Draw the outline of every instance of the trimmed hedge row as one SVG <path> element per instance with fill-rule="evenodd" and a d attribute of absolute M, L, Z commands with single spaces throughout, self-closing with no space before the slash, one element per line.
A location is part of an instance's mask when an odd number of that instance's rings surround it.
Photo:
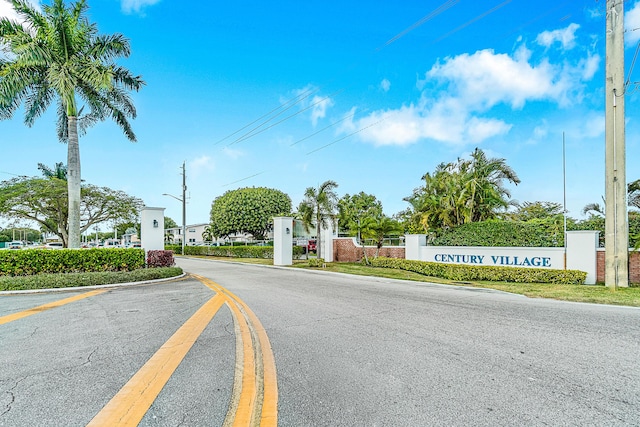
<path fill-rule="evenodd" d="M 27 276 L 45 273 L 64 273 L 87 272 L 118 271 L 131 271 L 145 267 L 145 259 L 144 250 L 136 248 L 116 249 L 95 248 L 95 249 L 59 249 L 54 250 L 46 249 L 6 250 L 0 251 L 0 276 Z"/>
<path fill-rule="evenodd" d="M 55 288 L 77 287 L 134 282 L 167 278 L 179 276 L 183 273 L 182 269 L 177 267 L 170 267 L 166 268 L 142 268 L 134 271 L 74 273 L 42 274 L 31 276 L 9 276 L 0 277 L 0 291 L 17 290 L 48 289 Z"/>
<path fill-rule="evenodd" d="M 185 246 L 185 255 L 215 256 L 218 257 L 243 258 L 250 258 L 273 259 L 273 246 Z M 293 246 L 293 257 L 298 260 L 304 253 L 304 247 Z M 177 254 L 181 252 L 181 247 L 171 246 L 165 246 L 168 249 L 174 250 Z"/>
<path fill-rule="evenodd" d="M 542 283 L 565 284 L 583 284 L 586 279 L 586 272 L 575 270 L 562 270 L 531 268 L 522 268 L 495 266 L 475 266 L 459 264 L 449 264 L 379 257 L 371 260 L 371 265 L 375 267 L 383 267 L 400 269 L 410 271 L 428 276 L 460 281 L 470 280 L 479 281 L 509 282 L 518 283 Z"/>

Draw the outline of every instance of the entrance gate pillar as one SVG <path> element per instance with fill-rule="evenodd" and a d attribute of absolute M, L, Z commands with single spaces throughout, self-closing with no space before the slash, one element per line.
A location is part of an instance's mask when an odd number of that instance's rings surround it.
<path fill-rule="evenodd" d="M 282 266 L 287 265 L 292 265 L 293 247 L 293 217 L 274 217 L 274 247 L 273 264 Z"/>

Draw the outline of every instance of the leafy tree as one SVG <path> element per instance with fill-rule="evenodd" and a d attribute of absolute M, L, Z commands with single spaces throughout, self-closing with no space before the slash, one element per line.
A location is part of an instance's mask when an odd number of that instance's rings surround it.
<path fill-rule="evenodd" d="M 420 215 L 420 223 L 425 231 L 432 230 L 491 219 L 498 217 L 500 211 L 510 207 L 510 192 L 503 186 L 504 181 L 511 182 L 517 185 L 520 181 L 513 169 L 506 164 L 505 159 L 488 158 L 482 150 L 476 148 L 468 160 L 459 159 L 454 163 L 442 163 L 437 166 L 433 174 L 427 173 L 421 178 L 425 181 L 424 186 L 415 189 L 412 195 L 404 199 L 409 202 L 414 212 Z"/>
<path fill-rule="evenodd" d="M 68 243 L 73 249 L 80 246 L 82 208 L 80 162 L 78 132 L 83 132 L 92 124 L 110 118 L 121 128 L 128 139 L 137 140 L 127 119 L 136 117 L 136 111 L 127 91 L 140 89 L 144 84 L 139 76 L 134 76 L 126 69 L 115 64 L 113 60 L 118 57 L 128 57 L 130 53 L 129 41 L 119 34 L 109 35 L 99 35 L 95 24 L 89 22 L 86 16 L 88 6 L 86 0 L 78 0 L 67 7 L 63 0 L 53 0 L 52 4 L 43 6 L 43 12 L 39 11 L 26 0 L 11 0 L 12 5 L 25 26 L 6 18 L 0 19 L 0 42 L 10 54 L 7 58 L 0 58 L 0 119 L 9 119 L 24 101 L 25 123 L 28 127 L 46 111 L 53 100 L 57 100 L 58 138 L 68 145 L 67 171 L 68 231 Z M 89 108 L 88 114 L 82 115 L 83 108 L 78 101 L 79 97 Z"/>
<path fill-rule="evenodd" d="M 178 228 L 178 225 L 172 218 L 164 216 L 164 225 L 165 229 L 176 228 Z"/>
<path fill-rule="evenodd" d="M 262 187 L 258 188 L 244 188 L 228 191 L 213 201 L 211 211 L 211 232 L 213 237 L 225 237 L 235 233 L 248 233 L 253 235 L 255 239 L 260 240 L 265 239 L 267 234 L 273 227 L 273 217 L 291 213 L 291 200 L 288 195 L 278 190 Z"/>
<path fill-rule="evenodd" d="M 66 247 L 68 247 L 68 217 L 67 186 L 65 181 L 54 177 L 48 179 L 28 177 L 19 177 L 0 183 L 0 216 L 13 219 L 24 219 L 39 223 L 43 231 L 55 234 L 61 238 Z M 92 225 L 108 221 L 123 222 L 133 222 L 137 220 L 138 213 L 143 205 L 142 200 L 129 196 L 123 192 L 86 184 L 82 186 L 81 221 L 81 233 L 89 230 Z"/>
<path fill-rule="evenodd" d="M 338 223 L 342 231 L 352 236 L 360 236 L 364 225 L 365 218 L 378 217 L 382 215 L 383 211 L 381 202 L 373 195 L 362 192 L 353 195 L 345 194 L 338 202 Z"/>
<path fill-rule="evenodd" d="M 317 249 L 317 253 L 321 254 L 321 229 L 326 229 L 330 221 L 335 222 L 335 211 L 337 207 L 338 197 L 334 190 L 339 185 L 330 179 L 321 184 L 317 189 L 313 187 L 308 187 L 304 194 L 304 199 L 299 205 L 298 210 L 305 228 L 309 231 L 312 227 L 316 227 Z"/>

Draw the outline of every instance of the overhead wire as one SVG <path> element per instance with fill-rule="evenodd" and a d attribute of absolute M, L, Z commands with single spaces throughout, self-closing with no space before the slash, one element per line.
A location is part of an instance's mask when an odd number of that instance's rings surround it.
<path fill-rule="evenodd" d="M 354 117 L 356 114 L 355 112 L 351 114 L 346 116 L 341 119 L 336 121 L 325 127 L 301 139 L 300 139 L 289 145 L 292 146 L 296 145 L 299 143 L 311 138 L 312 137 L 336 125 L 337 124 L 342 122 L 350 118 Z"/>
<path fill-rule="evenodd" d="M 227 145 L 233 145 L 248 139 L 263 132 L 272 128 L 277 125 L 314 107 L 315 106 L 324 102 L 328 99 L 340 93 L 344 89 L 339 89 L 331 94 L 315 102 L 293 114 L 290 115 L 262 129 L 258 130 L 256 129 L 253 133 L 248 133 Z"/>
<path fill-rule="evenodd" d="M 459 0 L 448 0 L 433 11 L 428 14 L 404 30 L 397 34 L 386 42 L 380 47 L 375 50 L 378 51 L 386 47 L 401 38 L 405 35 L 419 27 L 442 13 L 452 7 L 459 3 Z"/>
<path fill-rule="evenodd" d="M 434 41 L 433 43 L 436 43 L 452 35 L 457 32 L 478 21 L 482 19 L 495 11 L 500 9 L 510 3 L 513 0 L 507 0 L 502 3 L 468 21 L 460 26 L 442 36 Z"/>
<path fill-rule="evenodd" d="M 282 111 L 274 115 L 247 133 L 242 136 L 244 136 L 259 128 L 273 119 L 283 113 L 312 95 L 318 92 L 320 88 L 310 88 L 302 93 L 290 99 L 256 119 L 232 133 L 217 141 L 214 145 L 216 145 L 226 140 L 263 119 L 270 116 L 279 110 L 283 110 Z"/>
<path fill-rule="evenodd" d="M 332 141 L 332 142 L 306 153 L 306 155 L 309 155 L 319 151 L 333 145 L 338 142 L 348 138 L 354 135 L 374 126 L 380 123 L 386 119 L 384 118 L 380 120 L 369 125 L 359 129 L 356 131 Z"/>

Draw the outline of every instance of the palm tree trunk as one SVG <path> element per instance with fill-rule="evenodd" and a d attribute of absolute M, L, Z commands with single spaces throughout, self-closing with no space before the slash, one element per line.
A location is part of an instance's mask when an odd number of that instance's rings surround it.
<path fill-rule="evenodd" d="M 80 213 L 81 191 L 81 179 L 80 162 L 79 145 L 77 127 L 77 118 L 74 116 L 68 116 L 68 156 L 67 163 L 68 171 L 67 175 L 68 191 L 68 248 L 80 248 Z"/>

